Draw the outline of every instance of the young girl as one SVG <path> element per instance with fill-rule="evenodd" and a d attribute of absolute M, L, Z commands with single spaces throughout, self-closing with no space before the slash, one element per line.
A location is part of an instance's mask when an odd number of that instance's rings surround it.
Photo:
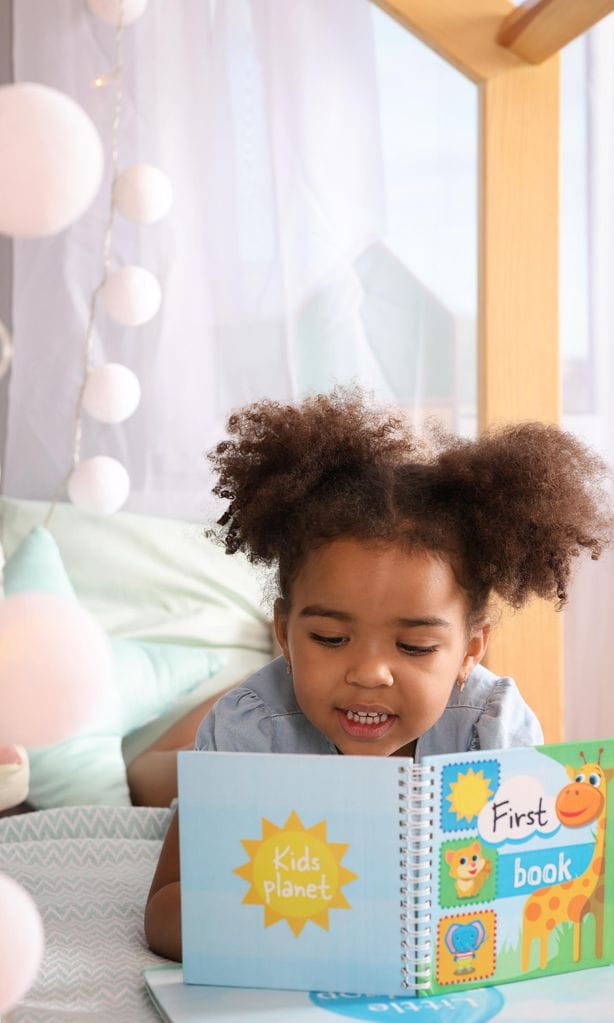
<path fill-rule="evenodd" d="M 611 521 L 603 489 L 606 466 L 577 440 L 555 428 L 534 423 L 493 431 L 472 442 L 434 432 L 429 449 L 421 445 L 396 413 L 378 411 L 359 392 L 337 391 L 290 407 L 262 400 L 229 418 L 230 440 L 220 443 L 211 457 L 220 479 L 214 491 L 230 503 L 220 521 L 227 552 L 245 551 L 252 561 L 277 567 L 278 594 L 274 607 L 275 632 L 284 655 L 223 696 L 199 726 L 196 749 L 384 756 L 433 754 L 541 743 L 541 727 L 510 678 L 497 676 L 480 665 L 490 633 L 489 600 L 495 594 L 517 609 L 533 594 L 565 604 L 572 559 L 585 549 L 596 559 L 608 540 Z M 149 894 L 145 920 L 147 940 L 154 951 L 176 960 L 181 958 L 178 829 L 176 814 L 169 828 Z"/>

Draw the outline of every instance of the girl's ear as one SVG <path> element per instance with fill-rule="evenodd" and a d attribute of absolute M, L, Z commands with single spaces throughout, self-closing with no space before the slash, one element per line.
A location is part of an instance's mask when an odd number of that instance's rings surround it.
<path fill-rule="evenodd" d="M 289 660 L 289 653 L 287 635 L 287 612 L 285 608 L 284 602 L 281 598 L 277 598 L 274 605 L 274 619 L 273 623 L 275 635 L 278 643 L 287 661 Z"/>
<path fill-rule="evenodd" d="M 469 675 L 485 655 L 491 630 L 491 622 L 486 620 L 476 627 L 469 639 L 462 665 L 461 674 L 465 678 Z"/>

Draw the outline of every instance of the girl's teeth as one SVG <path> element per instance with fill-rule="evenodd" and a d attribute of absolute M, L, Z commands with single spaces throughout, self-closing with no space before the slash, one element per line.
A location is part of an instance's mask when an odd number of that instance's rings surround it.
<path fill-rule="evenodd" d="M 356 712 L 349 710 L 345 712 L 348 720 L 363 724 L 379 724 L 387 721 L 389 715 L 386 713 L 364 712 Z"/>

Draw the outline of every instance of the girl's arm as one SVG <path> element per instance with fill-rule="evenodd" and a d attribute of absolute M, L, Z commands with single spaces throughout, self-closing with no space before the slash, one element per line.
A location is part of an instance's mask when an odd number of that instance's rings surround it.
<path fill-rule="evenodd" d="M 193 750 L 195 735 L 201 722 L 222 695 L 230 690 L 225 689 L 217 693 L 192 709 L 175 723 L 141 754 L 134 758 L 127 768 L 127 776 L 133 805 L 167 807 L 177 795 L 177 750 Z"/>
<path fill-rule="evenodd" d="M 148 896 L 145 914 L 145 935 L 150 948 L 157 954 L 176 961 L 181 961 L 182 956 L 181 939 L 181 917 L 178 815 L 175 813 L 166 835 Z"/>

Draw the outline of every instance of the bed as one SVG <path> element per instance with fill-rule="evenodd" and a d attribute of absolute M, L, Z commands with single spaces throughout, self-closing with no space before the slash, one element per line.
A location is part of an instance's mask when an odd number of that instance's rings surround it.
<path fill-rule="evenodd" d="M 43 920 L 46 944 L 44 959 L 35 984 L 11 1015 L 11 1023 L 79 1023 L 92 1020 L 101 1023 L 155 1023 L 159 1018 L 145 993 L 141 973 L 145 967 L 166 962 L 147 950 L 143 930 L 143 908 L 164 833 L 172 813 L 168 809 L 95 806 L 57 808 L 0 819 L 0 870 L 16 879 L 35 899 Z"/>

